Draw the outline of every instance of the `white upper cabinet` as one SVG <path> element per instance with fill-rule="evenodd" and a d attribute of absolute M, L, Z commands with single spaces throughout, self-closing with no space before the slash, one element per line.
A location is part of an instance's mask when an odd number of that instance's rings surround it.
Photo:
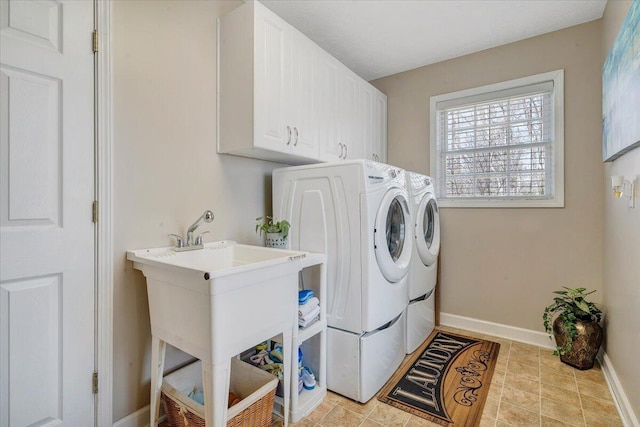
<path fill-rule="evenodd" d="M 361 158 L 373 159 L 375 152 L 381 161 L 386 150 L 386 97 L 294 28 L 257 1 L 246 3 L 219 19 L 218 56 L 218 130 L 218 152 L 292 164 L 298 164 Z M 376 138 L 376 131 L 384 127 L 385 139 Z M 377 110 L 383 106 L 376 103 L 379 96 L 384 98 L 384 112 Z M 361 100 L 366 92 L 368 97 L 366 101 Z M 377 123 L 384 115 L 384 123 Z"/>
<path fill-rule="evenodd" d="M 364 143 L 364 153 L 363 158 L 385 163 L 386 159 L 386 96 L 366 82 L 359 87 L 359 98 L 358 121 Z"/>
<path fill-rule="evenodd" d="M 291 129 L 287 130 L 287 86 L 290 80 L 290 70 L 288 66 L 291 60 L 290 50 L 291 46 L 291 41 L 288 24 L 275 15 L 263 12 L 262 7 L 255 7 L 255 57 L 253 62 L 254 96 L 253 105 L 254 109 L 255 137 L 254 143 L 256 147 L 286 152 L 291 142 Z M 223 50 L 222 54 L 234 54 Z M 251 104 L 245 107 L 250 110 Z M 234 93 L 228 93 L 232 98 Z M 225 102 L 225 108 L 229 103 Z"/>
<path fill-rule="evenodd" d="M 365 150 L 363 157 L 368 160 L 378 161 L 373 150 L 374 132 L 375 127 L 374 118 L 374 106 L 375 88 L 368 84 L 359 84 L 359 95 L 358 99 L 359 103 L 358 110 L 358 121 Z"/>
<path fill-rule="evenodd" d="M 373 121 L 373 136 L 372 140 L 368 145 L 370 148 L 371 157 L 380 162 L 385 163 L 387 162 L 387 97 L 376 89 L 374 88 Z"/>
<path fill-rule="evenodd" d="M 319 97 L 319 158 L 323 161 L 329 161 L 361 158 L 363 153 L 362 143 L 359 137 L 359 125 L 357 121 L 358 109 L 357 101 L 358 95 L 359 78 L 342 64 L 326 52 L 322 52 L 319 56 L 319 70 L 318 75 Z"/>
<path fill-rule="evenodd" d="M 323 161 L 330 161 L 342 159 L 344 149 L 338 139 L 338 123 L 339 119 L 338 108 L 338 75 L 341 64 L 334 58 L 326 52 L 321 51 L 319 57 L 318 79 L 319 111 L 318 131 L 320 144 L 319 145 L 319 158 Z"/>
<path fill-rule="evenodd" d="M 359 78 L 342 64 L 338 77 L 338 112 L 339 116 L 337 137 L 338 143 L 343 145 L 344 150 L 343 159 L 355 159 L 362 158 L 364 149 L 362 140 L 360 137 L 360 128 L 357 121 L 358 111 L 358 106 L 357 102 L 358 94 Z"/>
<path fill-rule="evenodd" d="M 310 158 L 316 158 L 318 154 L 318 59 L 319 47 L 295 29 L 291 28 L 291 61 L 289 86 L 287 125 L 291 127 L 291 138 L 292 152 Z"/>
<path fill-rule="evenodd" d="M 219 127 L 218 152 L 294 164 L 316 162 L 318 157 L 317 66 L 319 47 L 258 2 L 251 2 L 243 5 L 219 20 L 219 56 L 218 67 Z"/>

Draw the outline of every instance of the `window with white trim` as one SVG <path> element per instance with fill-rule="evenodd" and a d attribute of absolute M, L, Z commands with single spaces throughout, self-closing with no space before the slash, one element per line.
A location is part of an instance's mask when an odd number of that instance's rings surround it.
<path fill-rule="evenodd" d="M 564 156 L 563 69 L 534 76 L 438 96 L 431 97 L 431 172 L 436 182 L 436 193 L 441 207 L 564 207 L 564 186 L 563 173 Z"/>

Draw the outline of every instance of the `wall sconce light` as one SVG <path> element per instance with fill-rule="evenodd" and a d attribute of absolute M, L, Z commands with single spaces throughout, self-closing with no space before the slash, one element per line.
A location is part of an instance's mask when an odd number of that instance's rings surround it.
<path fill-rule="evenodd" d="M 613 193 L 615 197 L 625 197 L 629 198 L 629 207 L 633 208 L 635 203 L 635 180 L 630 180 L 626 179 L 621 175 L 616 175 L 611 177 Z"/>

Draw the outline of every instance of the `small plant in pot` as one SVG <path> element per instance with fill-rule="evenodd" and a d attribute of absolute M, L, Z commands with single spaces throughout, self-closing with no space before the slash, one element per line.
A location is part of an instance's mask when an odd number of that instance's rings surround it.
<path fill-rule="evenodd" d="M 549 335 L 553 332 L 556 343 L 555 355 L 559 355 L 562 362 L 581 370 L 591 369 L 594 364 L 595 358 L 603 340 L 603 330 L 599 323 L 602 317 L 602 311 L 592 302 L 585 298 L 596 291 L 586 292 L 585 288 L 571 288 L 563 287 L 563 290 L 553 292 L 559 296 L 553 298 L 553 303 L 545 308 L 543 316 L 544 328 Z"/>
<path fill-rule="evenodd" d="M 282 248 L 286 248 L 287 244 L 287 238 L 291 226 L 289 222 L 285 220 L 277 220 L 276 218 L 269 216 L 261 217 L 256 218 L 257 223 L 256 226 L 256 230 L 260 235 L 265 234 L 265 244 L 267 247 Z"/>

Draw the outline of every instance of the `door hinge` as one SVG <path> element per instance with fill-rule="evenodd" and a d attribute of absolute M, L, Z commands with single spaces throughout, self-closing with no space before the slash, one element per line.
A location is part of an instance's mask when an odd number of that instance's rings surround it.
<path fill-rule="evenodd" d="M 96 29 L 94 29 L 92 39 L 93 53 L 97 53 L 98 51 L 98 30 Z"/>
<path fill-rule="evenodd" d="M 96 371 L 95 370 L 92 374 L 92 392 L 93 394 L 97 394 L 98 392 L 98 372 Z"/>
<path fill-rule="evenodd" d="M 94 223 L 97 223 L 98 221 L 98 201 L 94 201 L 92 205 L 92 219 Z"/>

